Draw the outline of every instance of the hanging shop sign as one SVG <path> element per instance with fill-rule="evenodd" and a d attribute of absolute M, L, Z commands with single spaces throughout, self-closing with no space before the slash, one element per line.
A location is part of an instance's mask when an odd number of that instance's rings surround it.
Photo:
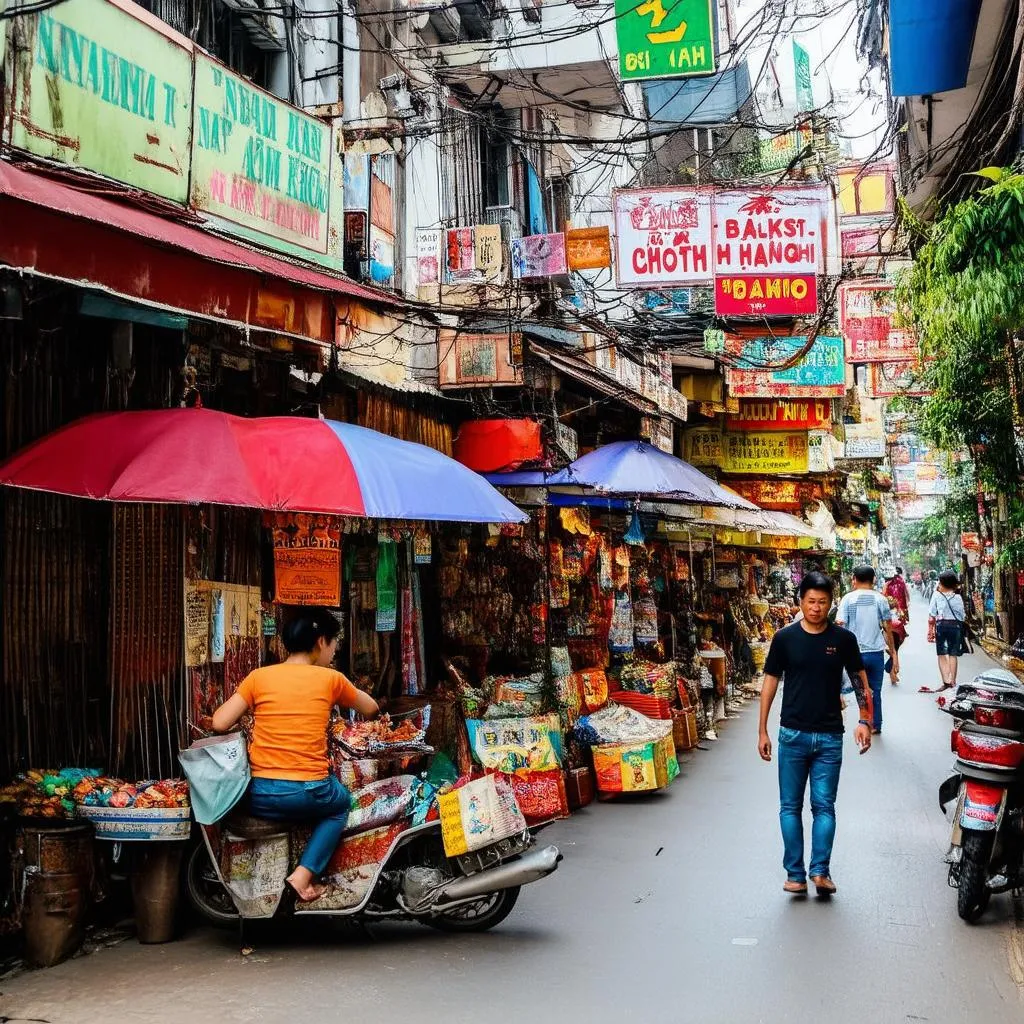
<path fill-rule="evenodd" d="M 899 329 L 893 327 L 894 306 L 892 285 L 880 282 L 873 284 L 844 284 L 840 293 L 840 330 L 845 340 L 847 361 L 854 363 L 889 362 L 906 362 L 916 358 L 918 351 L 917 337 L 912 331 Z"/>
<path fill-rule="evenodd" d="M 616 279 L 619 287 L 656 288 L 667 285 L 686 285 L 712 282 L 712 225 L 711 194 L 707 189 L 689 188 L 620 189 L 612 194 L 616 239 Z"/>
<path fill-rule="evenodd" d="M 575 461 L 578 456 L 578 434 L 574 429 L 556 420 L 554 432 L 556 446 L 565 457 L 571 461 Z"/>
<path fill-rule="evenodd" d="M 503 264 L 503 249 L 500 225 L 485 224 L 474 226 L 474 244 L 476 269 L 484 282 L 499 282 L 502 276 Z"/>
<path fill-rule="evenodd" d="M 220 219 L 231 233 L 287 253 L 313 257 L 328 265 L 336 255 L 337 239 L 342 214 L 344 185 L 341 161 L 335 159 L 335 145 L 331 126 L 280 100 L 201 52 L 195 54 L 191 206 Z"/>
<path fill-rule="evenodd" d="M 873 362 L 868 365 L 867 393 L 870 398 L 890 398 L 898 395 L 923 396 L 930 394 L 930 390 L 922 382 L 922 365 L 916 361 L 883 363 Z"/>
<path fill-rule="evenodd" d="M 439 387 L 452 388 L 503 385 L 517 385 L 522 383 L 522 335 L 518 333 L 472 333 L 441 329 L 438 334 L 439 366 Z"/>
<path fill-rule="evenodd" d="M 607 226 L 571 229 L 565 233 L 566 258 L 569 271 L 577 271 L 611 268 L 611 245 L 610 230 Z"/>
<path fill-rule="evenodd" d="M 473 280 L 476 276 L 476 256 L 475 235 L 472 227 L 462 227 L 448 230 L 446 238 L 446 263 L 448 279 L 450 283 L 459 283 Z"/>
<path fill-rule="evenodd" d="M 790 400 L 768 399 L 763 401 L 751 400 L 740 400 L 740 413 L 727 416 L 727 427 L 732 430 L 797 430 L 828 429 L 832 422 L 832 403 L 828 400 Z"/>
<path fill-rule="evenodd" d="M 808 473 L 808 435 L 806 431 L 736 432 L 723 432 L 716 428 L 696 428 L 685 431 L 684 439 L 685 460 L 696 466 L 715 466 L 728 473 Z"/>
<path fill-rule="evenodd" d="M 798 110 L 803 113 L 814 109 L 812 78 L 810 58 L 808 52 L 793 39 L 793 47 L 796 93 Z"/>
<path fill-rule="evenodd" d="M 512 276 L 516 279 L 539 278 L 563 275 L 567 272 L 565 238 L 564 233 L 555 233 L 528 236 L 512 240 L 511 253 Z"/>
<path fill-rule="evenodd" d="M 396 242 L 395 237 L 376 225 L 371 223 L 369 231 L 369 249 L 368 247 L 370 276 L 373 282 L 380 285 L 389 285 L 393 284 L 395 273 L 395 250 Z"/>
<path fill-rule="evenodd" d="M 885 440 L 881 422 L 875 423 L 849 424 L 845 425 L 844 459 L 885 458 Z"/>
<path fill-rule="evenodd" d="M 440 284 L 440 272 L 441 264 L 443 231 L 439 228 L 417 228 L 415 237 L 416 251 L 417 281 L 420 287 Z"/>
<path fill-rule="evenodd" d="M 684 431 L 684 456 L 686 461 L 695 466 L 716 466 L 721 464 L 722 458 L 722 431 L 717 427 L 695 427 Z"/>
<path fill-rule="evenodd" d="M 809 453 L 808 434 L 804 432 L 748 432 L 736 433 L 728 432 L 723 435 L 721 468 L 727 472 L 744 473 L 806 473 L 809 469 Z"/>
<path fill-rule="evenodd" d="M 284 604 L 336 607 L 340 605 L 341 565 L 341 535 L 339 522 L 335 517 L 300 513 L 277 513 L 268 517 L 273 543 L 275 590 L 275 600 Z"/>
<path fill-rule="evenodd" d="M 826 185 L 780 186 L 770 189 L 718 190 L 714 196 L 714 239 L 716 312 L 720 315 L 803 315 L 817 311 L 817 273 L 824 268 L 828 241 L 828 193 Z"/>
<path fill-rule="evenodd" d="M 760 162 L 762 171 L 777 171 L 788 167 L 806 147 L 813 142 L 813 134 L 809 128 L 771 136 L 760 140 Z"/>
<path fill-rule="evenodd" d="M 807 337 L 788 337 L 740 339 L 735 364 L 727 367 L 726 376 L 729 393 L 734 397 L 824 398 L 842 397 L 845 392 L 845 369 L 842 338 L 833 336 L 818 336 L 811 348 L 794 366 L 783 369 L 768 369 L 758 368 L 783 363 L 806 345 Z"/>
<path fill-rule="evenodd" d="M 801 489 L 803 485 L 800 481 L 781 479 L 759 479 L 755 480 L 729 480 L 729 486 L 744 498 L 767 510 L 777 511 L 798 512 L 802 507 Z"/>
<path fill-rule="evenodd" d="M 808 471 L 815 473 L 829 473 L 835 469 L 835 449 L 833 436 L 830 432 L 822 431 L 812 431 L 807 434 L 808 460 Z"/>
<path fill-rule="evenodd" d="M 185 204 L 188 198 L 192 112 L 192 52 L 114 4 L 79 0 L 68 1 L 0 22 L 0 39 L 10 30 L 10 74 L 5 90 L 4 142 L 38 156 L 88 170 L 145 191 Z"/>
<path fill-rule="evenodd" d="M 666 417 L 644 416 L 641 420 L 640 432 L 642 436 L 649 438 L 651 444 L 663 451 L 670 454 L 674 454 L 674 427 L 672 421 Z"/>
<path fill-rule="evenodd" d="M 714 0 L 646 0 L 640 4 L 635 0 L 615 0 L 615 19 L 619 58 L 619 76 L 624 81 L 694 76 L 713 73 L 716 69 Z"/>

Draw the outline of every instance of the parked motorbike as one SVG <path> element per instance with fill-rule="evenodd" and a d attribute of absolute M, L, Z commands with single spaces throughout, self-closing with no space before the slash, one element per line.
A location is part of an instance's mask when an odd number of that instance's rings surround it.
<path fill-rule="evenodd" d="M 992 895 L 1024 887 L 1024 685 L 1009 671 L 997 669 L 982 673 L 969 682 L 961 683 L 943 709 L 955 719 L 951 737 L 951 748 L 956 757 L 954 772 L 940 787 L 939 800 L 943 812 L 955 801 L 949 861 L 949 885 L 957 889 L 958 915 L 967 922 L 977 922 L 985 911 Z"/>
<path fill-rule="evenodd" d="M 400 776 L 390 784 L 383 815 L 362 796 L 380 785 L 355 792 L 353 805 L 368 813 L 354 813 L 323 878 L 329 888 L 322 898 L 310 903 L 296 902 L 284 881 L 308 835 L 308 827 L 255 818 L 243 811 L 236 811 L 214 826 L 201 826 L 201 841 L 192 844 L 185 866 L 185 886 L 190 903 L 206 920 L 216 925 L 242 927 L 246 920 L 309 915 L 343 917 L 362 923 L 383 918 L 413 920 L 444 931 L 481 932 L 497 926 L 514 909 L 521 887 L 553 873 L 563 857 L 555 845 L 538 848 L 530 828 L 503 837 L 477 851 L 453 858 L 446 856 L 439 820 L 415 823 L 414 808 L 427 784 L 413 776 Z"/>

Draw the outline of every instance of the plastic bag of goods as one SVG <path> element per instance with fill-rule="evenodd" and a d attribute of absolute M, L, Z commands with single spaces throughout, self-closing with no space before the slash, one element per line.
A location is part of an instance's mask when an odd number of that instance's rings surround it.
<path fill-rule="evenodd" d="M 553 770 L 562 766 L 562 744 L 560 720 L 556 713 L 542 716 L 511 718 L 492 720 L 466 720 L 466 729 L 475 759 L 486 769 L 491 769 L 510 774 L 520 771 L 542 771 Z"/>
<path fill-rule="evenodd" d="M 609 695 L 609 687 L 606 674 L 603 669 L 592 668 L 580 671 L 574 674 L 582 693 L 584 710 L 589 713 L 594 712 L 601 708 L 607 703 Z"/>
<path fill-rule="evenodd" d="M 526 821 L 518 805 L 511 783 L 503 774 L 492 774 L 469 782 L 454 791 L 438 796 L 438 801 L 445 854 L 450 857 L 466 854 L 520 833 L 526 829 Z"/>
<path fill-rule="evenodd" d="M 637 792 L 654 790 L 660 787 L 655 765 L 655 742 L 627 744 L 602 744 L 593 748 L 594 766 L 598 790 L 602 792 Z"/>
<path fill-rule="evenodd" d="M 351 754 L 358 756 L 387 753 L 405 750 L 429 750 L 425 743 L 425 730 L 408 719 L 396 724 L 385 714 L 374 720 L 353 722 L 339 720 L 331 724 L 331 738 Z"/>
<path fill-rule="evenodd" d="M 404 775 L 380 780 L 353 792 L 351 796 L 352 801 L 346 831 L 351 832 L 371 830 L 399 820 L 410 814 L 418 785 L 416 776 Z"/>
<path fill-rule="evenodd" d="M 583 718 L 577 724 L 575 734 L 581 741 L 592 746 L 605 744 L 654 742 L 672 733 L 672 720 L 651 719 L 630 708 L 616 704 L 610 704 L 601 710 Z"/>
<path fill-rule="evenodd" d="M 568 798 L 565 785 L 564 774 L 560 769 L 552 771 L 521 773 L 509 777 L 518 805 L 528 824 L 534 824 L 539 822 L 567 816 L 569 812 Z"/>

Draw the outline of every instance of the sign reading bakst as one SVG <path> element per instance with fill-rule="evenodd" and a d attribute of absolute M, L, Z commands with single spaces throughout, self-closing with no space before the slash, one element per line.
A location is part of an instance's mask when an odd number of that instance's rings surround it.
<path fill-rule="evenodd" d="M 332 164 L 333 144 L 330 126 L 279 100 L 205 55 L 197 53 L 195 59 L 192 182 L 192 206 L 234 224 L 236 232 L 259 241 L 276 240 L 276 247 L 327 256 L 331 247 L 331 219 L 341 215 L 342 183 L 334 180 Z"/>

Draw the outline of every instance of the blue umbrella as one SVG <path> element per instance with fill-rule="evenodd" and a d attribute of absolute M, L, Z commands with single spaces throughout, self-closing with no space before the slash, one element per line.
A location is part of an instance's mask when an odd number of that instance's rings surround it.
<path fill-rule="evenodd" d="M 548 486 L 573 486 L 586 487 L 606 494 L 654 497 L 678 502 L 754 510 L 758 510 L 757 506 L 724 488 L 689 464 L 643 441 L 623 441 L 605 445 L 577 459 L 561 472 L 547 476 Z"/>

